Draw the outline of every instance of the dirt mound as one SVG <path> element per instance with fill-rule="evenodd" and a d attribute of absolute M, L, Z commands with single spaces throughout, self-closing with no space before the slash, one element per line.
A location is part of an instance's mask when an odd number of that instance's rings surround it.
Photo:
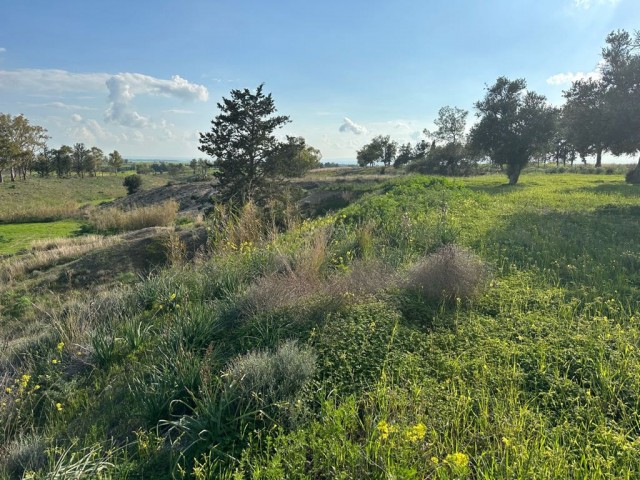
<path fill-rule="evenodd" d="M 144 207 L 164 202 L 172 199 L 179 203 L 179 213 L 205 213 L 211 206 L 211 197 L 215 192 L 215 187 L 210 181 L 208 182 L 196 182 L 173 184 L 168 185 L 138 192 L 102 205 L 105 207 L 117 207 L 128 209 L 139 207 Z"/>
<path fill-rule="evenodd" d="M 173 228 L 163 227 L 151 227 L 121 235 L 121 242 L 88 253 L 77 259 L 55 267 L 38 279 L 37 287 L 51 290 L 88 289 L 96 285 L 109 285 L 128 279 L 147 275 L 150 272 L 167 264 L 171 256 L 172 242 L 179 238 L 182 247 L 178 253 L 187 261 L 192 259 L 206 247 L 207 233 L 204 228 L 199 228 L 176 232 L 172 240 Z"/>

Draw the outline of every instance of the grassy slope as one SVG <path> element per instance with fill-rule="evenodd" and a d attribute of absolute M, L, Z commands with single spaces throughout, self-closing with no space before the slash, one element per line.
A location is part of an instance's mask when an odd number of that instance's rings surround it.
<path fill-rule="evenodd" d="M 167 272 L 129 292 L 113 292 L 94 306 L 80 306 L 55 319 L 60 331 L 17 371 L 14 398 L 24 371 L 33 376 L 19 395 L 31 399 L 5 418 L 4 432 L 38 432 L 22 441 L 36 452 L 49 442 L 81 437 L 66 454 L 49 456 L 49 471 L 101 466 L 117 479 L 140 474 L 155 478 L 185 471 L 196 478 L 231 478 L 231 472 L 253 478 L 519 478 L 637 478 L 640 473 L 640 335 L 638 331 L 640 272 L 640 191 L 615 176 L 525 174 L 518 186 L 506 188 L 503 177 L 490 176 L 443 184 L 409 178 L 393 181 L 383 195 L 368 195 L 335 216 L 308 223 L 264 249 L 250 239 L 221 242 L 228 250 L 195 268 Z M 492 284 L 480 299 L 448 305 L 427 302 L 382 274 L 377 259 L 400 273 L 444 240 L 472 247 L 492 268 Z M 286 395 L 276 388 L 257 387 L 258 397 L 236 395 L 225 379 L 232 378 L 229 360 L 254 348 L 270 351 L 277 364 L 276 345 L 292 337 L 317 357 L 314 381 Z M 265 368 L 266 357 L 244 357 L 250 375 Z M 13 469 L 21 447 L 10 445 L 7 465 Z M 304 352 L 296 352 L 284 363 L 303 366 Z M 30 393 L 34 382 L 43 381 L 43 388 Z M 268 282 L 255 282 L 258 275 L 271 275 Z M 292 375 L 276 383 L 293 384 Z M 126 413 L 112 405 L 127 403 Z M 281 267 L 286 258 L 294 272 Z M 113 436 L 116 448 L 102 439 Z M 263 381 L 276 382 L 273 371 Z"/>
<path fill-rule="evenodd" d="M 94 177 L 47 178 L 31 177 L 26 181 L 6 182 L 0 185 L 0 222 L 10 223 L 13 219 L 20 221 L 24 218 L 39 218 L 48 216 L 46 212 L 68 214 L 72 213 L 83 205 L 93 205 L 126 195 L 126 190 L 122 185 L 123 175 L 106 175 Z M 168 177 L 160 175 L 144 175 L 143 180 L 143 188 L 150 188 L 166 184 Z"/>

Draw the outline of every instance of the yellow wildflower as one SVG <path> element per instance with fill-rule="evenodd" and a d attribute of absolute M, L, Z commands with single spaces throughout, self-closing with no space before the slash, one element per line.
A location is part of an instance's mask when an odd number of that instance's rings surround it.
<path fill-rule="evenodd" d="M 379 433 L 381 439 L 384 440 L 388 438 L 391 433 L 395 431 L 395 427 L 391 425 L 389 425 L 386 421 L 382 420 L 377 425 L 377 429 Z"/>
<path fill-rule="evenodd" d="M 412 442 L 419 442 L 425 437 L 426 433 L 426 426 L 421 422 L 410 428 L 404 433 L 407 439 Z"/>
<path fill-rule="evenodd" d="M 60 362 L 56 359 L 54 359 L 50 362 L 53 364 L 54 364 L 54 365 L 59 363 Z"/>
<path fill-rule="evenodd" d="M 468 467 L 469 459 L 468 455 L 464 453 L 460 452 L 454 452 L 456 453 L 446 455 L 445 461 L 454 467 L 460 468 L 464 468 Z"/>
<path fill-rule="evenodd" d="M 57 411 L 61 412 L 63 410 L 63 406 L 60 402 L 56 403 L 55 408 L 56 406 Z"/>
<path fill-rule="evenodd" d="M 25 374 L 23 374 L 20 379 L 19 382 L 20 387 L 22 390 L 26 389 L 28 385 L 31 378 L 31 375 Z"/>
<path fill-rule="evenodd" d="M 506 446 L 504 447 L 509 447 L 511 444 L 511 440 L 503 436 L 502 439 L 502 443 Z"/>
<path fill-rule="evenodd" d="M 431 458 L 431 462 L 436 465 L 439 464 L 439 460 L 436 456 L 432 456 Z"/>
<path fill-rule="evenodd" d="M 63 343 L 65 342 L 61 342 L 57 344 L 56 349 L 61 353 L 63 349 L 65 344 Z"/>
<path fill-rule="evenodd" d="M 12 392 L 12 388 L 10 387 L 6 387 L 5 390 L 6 393 L 9 394 Z"/>

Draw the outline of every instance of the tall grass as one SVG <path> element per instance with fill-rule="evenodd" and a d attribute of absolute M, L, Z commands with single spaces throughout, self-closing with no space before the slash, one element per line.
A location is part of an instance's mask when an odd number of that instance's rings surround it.
<path fill-rule="evenodd" d="M 134 208 L 130 210 L 124 210 L 117 208 L 110 208 L 94 210 L 89 216 L 89 224 L 93 231 L 100 233 L 108 233 L 130 231 L 137 230 L 149 227 L 162 226 L 169 226 L 173 224 L 175 220 L 179 206 L 175 200 L 170 200 L 160 204 L 144 207 Z"/>

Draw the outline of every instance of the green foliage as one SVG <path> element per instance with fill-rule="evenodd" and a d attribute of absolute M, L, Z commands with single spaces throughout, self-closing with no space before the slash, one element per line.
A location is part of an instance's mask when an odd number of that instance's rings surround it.
<path fill-rule="evenodd" d="M 239 90 L 232 90 L 230 99 L 225 98 L 217 105 L 221 113 L 212 121 L 211 131 L 200 134 L 200 150 L 214 158 L 217 169 L 215 175 L 219 182 L 219 197 L 224 200 L 234 200 L 241 204 L 251 200 L 258 200 L 262 189 L 266 186 L 269 173 L 267 166 L 269 160 L 275 153 L 278 143 L 273 134 L 276 129 L 289 122 L 288 116 L 273 116 L 276 110 L 272 96 L 263 94 L 263 85 L 259 85 L 253 94 L 249 89 Z"/>
<path fill-rule="evenodd" d="M 124 180 L 122 184 L 127 190 L 127 195 L 131 195 L 137 192 L 141 188 L 142 184 L 142 177 L 136 173 L 131 175 L 127 175 Z"/>
<path fill-rule="evenodd" d="M 516 184 L 521 171 L 535 154 L 543 153 L 553 133 L 555 115 L 554 109 L 548 106 L 544 96 L 526 90 L 526 83 L 524 79 L 510 80 L 505 77 L 499 77 L 494 85 L 487 87 L 486 97 L 475 104 L 480 120 L 473 128 L 470 135 L 470 141 L 473 149 L 490 157 L 493 162 L 505 167 L 510 184 Z"/>

